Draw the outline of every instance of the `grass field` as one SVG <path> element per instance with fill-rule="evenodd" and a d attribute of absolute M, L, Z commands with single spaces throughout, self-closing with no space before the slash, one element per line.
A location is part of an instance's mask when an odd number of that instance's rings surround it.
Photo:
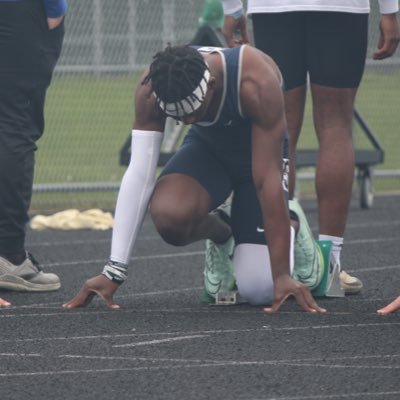
<path fill-rule="evenodd" d="M 125 168 L 119 165 L 119 150 L 130 133 L 133 120 L 133 96 L 138 74 L 108 74 L 97 75 L 81 74 L 79 75 L 56 76 L 49 90 L 46 105 L 46 125 L 45 134 L 39 142 L 35 183 L 55 183 L 104 182 L 119 183 Z M 381 169 L 400 169 L 400 142 L 399 138 L 400 116 L 399 107 L 400 69 L 384 71 L 367 70 L 356 102 L 357 108 L 379 140 L 385 151 L 385 162 L 377 167 Z M 64 207 L 68 205 L 79 207 L 92 206 L 112 207 L 115 200 L 115 193 L 72 193 L 50 194 L 34 194 L 32 208 Z M 317 147 L 312 125 L 310 101 L 308 101 L 305 121 L 299 147 L 313 149 Z M 375 182 L 375 187 L 379 190 L 400 190 L 399 177 L 382 182 Z M 367 148 L 371 147 L 363 132 L 356 128 L 354 134 L 356 148 Z"/>

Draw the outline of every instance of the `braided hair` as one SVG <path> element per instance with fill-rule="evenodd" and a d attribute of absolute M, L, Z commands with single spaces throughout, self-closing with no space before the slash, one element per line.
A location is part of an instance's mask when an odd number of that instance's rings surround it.
<path fill-rule="evenodd" d="M 149 95 L 154 92 L 157 98 L 163 102 L 168 103 L 178 103 L 183 99 L 192 94 L 194 89 L 198 86 L 204 75 L 204 71 L 208 68 L 203 58 L 199 52 L 190 46 L 172 46 L 169 44 L 164 51 L 159 52 L 153 57 L 153 61 L 150 66 L 148 74 L 141 83 L 144 85 L 150 82 L 151 86 Z M 196 100 L 201 100 L 196 96 Z"/>

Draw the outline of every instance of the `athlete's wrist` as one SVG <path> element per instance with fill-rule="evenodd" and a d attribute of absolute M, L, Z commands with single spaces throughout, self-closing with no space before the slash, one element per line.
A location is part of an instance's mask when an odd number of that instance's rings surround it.
<path fill-rule="evenodd" d="M 113 282 L 119 285 L 121 285 L 127 278 L 127 270 L 128 266 L 125 264 L 113 261 L 110 260 L 104 267 L 102 272 L 102 276 L 103 275 Z"/>

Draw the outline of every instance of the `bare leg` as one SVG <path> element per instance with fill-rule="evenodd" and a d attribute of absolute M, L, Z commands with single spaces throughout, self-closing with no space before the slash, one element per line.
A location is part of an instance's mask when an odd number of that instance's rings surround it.
<path fill-rule="evenodd" d="M 316 173 L 316 187 L 319 210 L 319 233 L 343 238 L 351 197 L 355 162 L 352 138 L 352 124 L 354 101 L 357 89 L 341 89 L 325 87 L 312 84 L 311 88 L 313 100 L 313 108 L 314 122 L 319 144 L 319 154 Z"/>
<path fill-rule="evenodd" d="M 155 225 L 162 238 L 168 243 L 177 246 L 183 246 L 196 241 L 204 239 L 210 239 L 216 243 L 221 243 L 227 240 L 231 234 L 231 228 L 216 215 L 209 212 L 211 205 L 211 199 L 207 191 L 195 180 L 187 175 L 179 174 L 171 174 L 162 177 L 156 186 L 150 204 L 150 210 Z"/>
<path fill-rule="evenodd" d="M 289 173 L 289 198 L 293 199 L 295 193 L 296 177 L 296 149 L 303 122 L 307 87 L 305 86 L 292 89 L 285 92 L 285 105 L 287 126 L 289 137 L 289 160 L 290 164 Z"/>

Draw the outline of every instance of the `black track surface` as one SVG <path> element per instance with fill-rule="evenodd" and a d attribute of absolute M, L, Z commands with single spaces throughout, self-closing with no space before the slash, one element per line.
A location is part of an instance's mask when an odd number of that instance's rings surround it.
<path fill-rule="evenodd" d="M 302 312 L 294 301 L 287 301 L 277 315 L 265 315 L 261 307 L 242 305 L 225 307 L 200 304 L 204 250 L 204 242 L 178 249 L 164 244 L 157 235 L 149 218 L 145 222 L 133 255 L 128 280 L 118 291 L 115 298 L 123 307 L 120 311 L 109 311 L 101 301 L 95 300 L 87 309 L 65 310 L 60 306 L 75 294 L 86 279 L 100 272 L 109 254 L 111 232 L 85 231 L 61 231 L 29 232 L 28 247 L 41 262 L 45 270 L 59 274 L 63 285 L 60 291 L 40 294 L 0 292 L 0 296 L 12 302 L 13 308 L 0 310 L 0 400 L 69 399 L 238 399 L 242 400 L 359 399 L 400 399 L 400 313 L 380 317 L 375 311 L 400 293 L 400 196 L 378 196 L 371 210 L 361 210 L 354 200 L 350 213 L 342 262 L 347 271 L 361 278 L 365 286 L 361 294 L 340 299 L 320 299 L 319 303 L 329 310 L 325 315 L 313 315 Z M 303 200 L 303 205 L 313 230 L 317 230 L 316 200 Z"/>

